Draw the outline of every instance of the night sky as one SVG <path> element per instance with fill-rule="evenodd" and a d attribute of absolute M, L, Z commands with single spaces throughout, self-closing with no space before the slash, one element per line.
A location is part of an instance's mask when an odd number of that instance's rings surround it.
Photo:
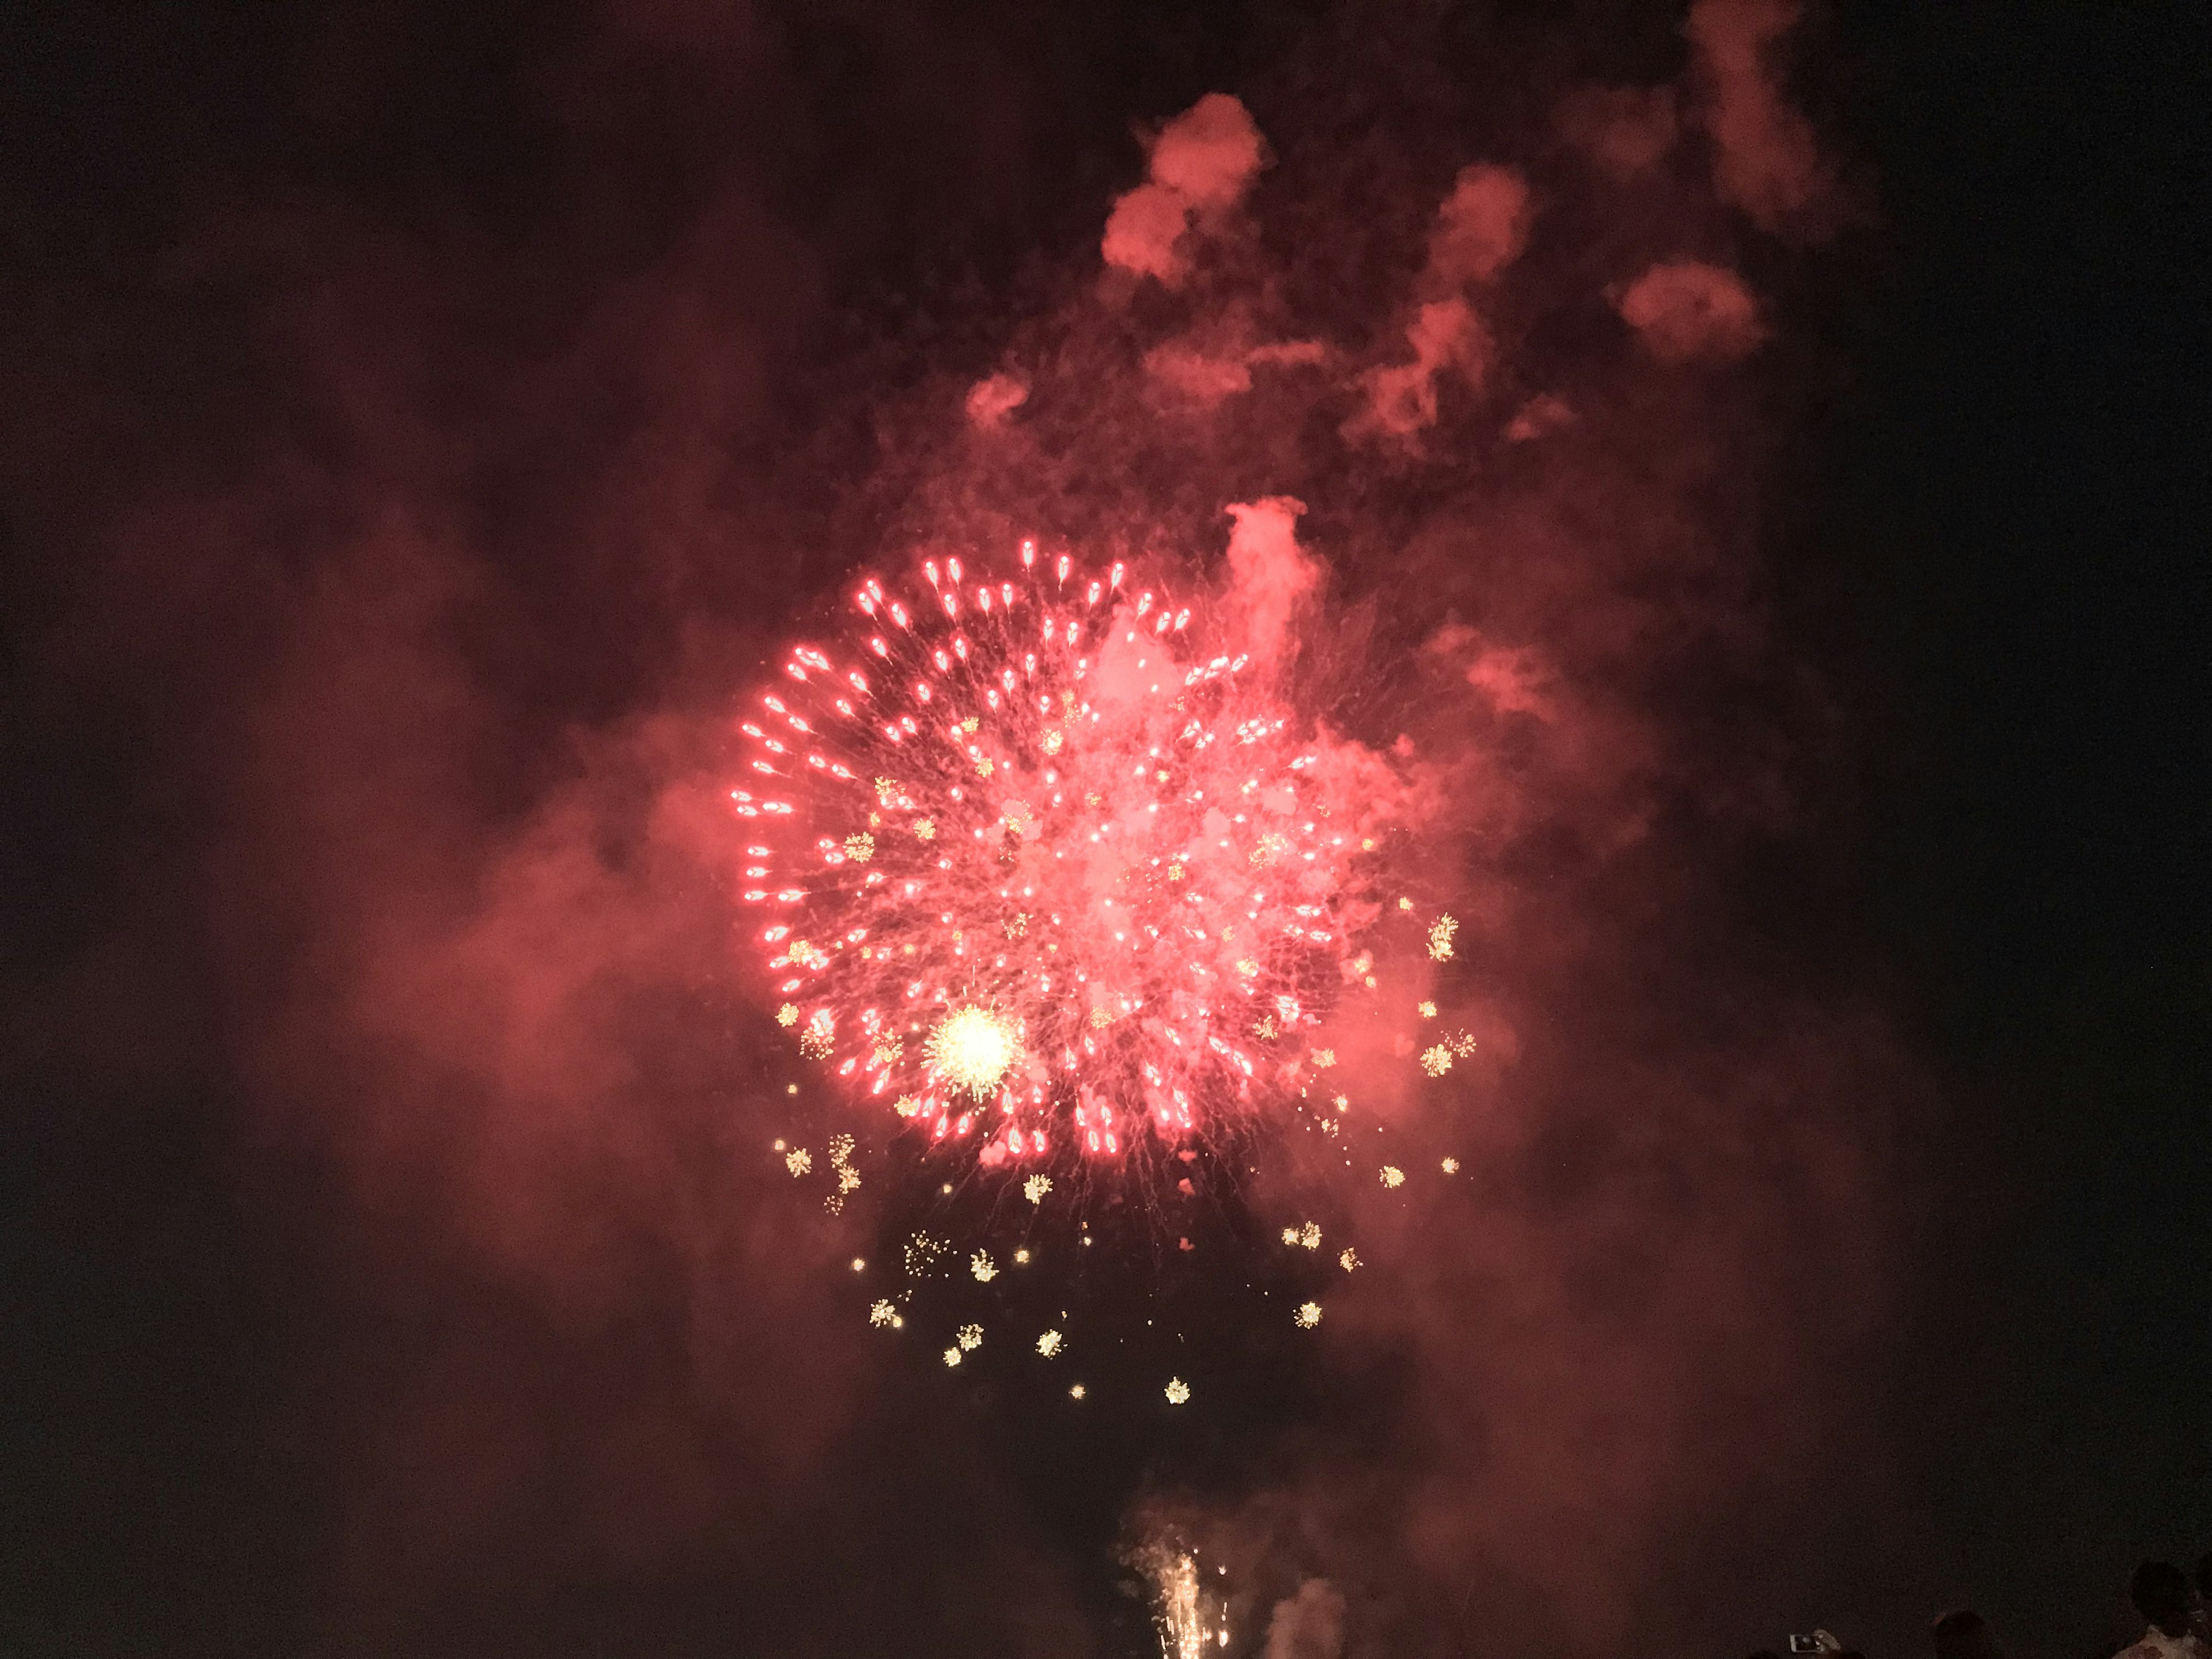
<path fill-rule="evenodd" d="M 1161 1515 L 1237 1565 L 1239 1655 L 1744 1655 L 1822 1625 L 1877 1659 L 1922 1655 L 1936 1613 L 1972 1605 L 2015 1655 L 2081 1659 L 2138 1632 L 2124 1588 L 2138 1559 L 2212 1551 L 2212 717 L 2203 229 L 2212 199 L 2212 24 L 2184 4 L 1812 8 L 1780 55 L 1828 183 L 1815 210 L 1763 218 L 1707 167 L 1682 15 L 1668 6 L 387 4 L 10 7 L 0 41 L 0 1654 L 1125 1656 L 1158 1650 L 1117 1550 Z M 1186 1416 L 1061 1395 L 872 1341 L 836 1264 L 899 1233 L 896 1212 L 829 1226 L 763 1155 L 791 1057 L 726 950 L 726 895 L 663 829 L 675 784 L 721 763 L 706 732 L 839 577 L 932 533 L 1145 525 L 1215 556 L 1228 503 L 1281 492 L 1358 625 L 1309 659 L 1436 743 L 1510 754 L 1510 830 L 1468 839 L 1465 884 L 1493 899 L 1464 967 L 1520 1048 L 1426 1129 L 1477 1170 L 1462 1208 L 1373 1233 L 1378 1261 L 1316 1345 L 1235 1338 Z M 1467 162 L 1526 167 L 1540 204 L 1519 276 L 1483 291 L 1507 366 L 1393 448 L 1318 393 L 1293 416 L 1152 403 L 1126 339 L 1176 323 L 1159 292 L 1101 279 L 1099 231 L 1163 123 L 1214 91 L 1242 99 L 1272 149 L 1249 244 L 1224 238 L 1191 295 L 1278 270 L 1224 317 L 1389 337 L 1436 203 Z M 1625 337 L 1620 262 L 1681 245 L 1741 270 L 1765 319 L 1723 365 L 1677 365 Z M 1609 196 L 1577 173 L 1556 109 L 1577 87 L 1669 85 L 1686 113 L 1669 181 Z M 1413 692 L 1443 640 L 1518 641 L 1553 676 L 1556 714 L 1467 714 Z M 963 428 L 962 389 L 1012 363 L 1040 388 L 1004 435 Z M 1341 1640 L 1267 1643 L 1271 1609 L 1322 1578 L 1346 1607 Z M 1551 442 L 1499 442 L 1507 383 L 1584 410 Z"/>

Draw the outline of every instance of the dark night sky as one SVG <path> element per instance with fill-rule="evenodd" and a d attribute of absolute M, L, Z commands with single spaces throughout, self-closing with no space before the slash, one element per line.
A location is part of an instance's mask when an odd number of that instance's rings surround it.
<path fill-rule="evenodd" d="M 333 1614 L 379 1601 L 354 1505 L 393 1437 L 441 1419 L 411 1357 L 477 1331 L 471 1364 L 525 1373 L 500 1394 L 514 1436 L 596 1447 L 609 1390 L 690 1387 L 665 1309 L 557 1315 L 427 1227 L 434 1186 L 362 1200 L 349 1181 L 360 1145 L 270 1109 L 287 1066 L 251 1041 L 273 977 L 313 982 L 326 964 L 313 909 L 253 838 L 258 787 L 226 756 L 265 733 L 307 627 L 270 592 L 306 590 L 368 498 L 465 500 L 428 533 L 471 543 L 489 573 L 458 647 L 517 716 L 453 795 L 491 823 L 546 792 L 563 732 L 679 696 L 694 613 L 742 638 L 809 583 L 854 431 L 854 387 L 989 365 L 992 324 L 1085 257 L 1137 162 L 1128 132 L 1212 91 L 1292 85 L 1336 9 L 965 6 L 408 6 L 10 7 L 0 26 L 0 1653 L 975 1653 L 960 1598 L 1046 1579 L 1093 1634 L 1006 1615 L 990 1651 L 1121 1652 L 1103 1541 L 1148 1460 L 1144 1442 L 1007 1431 L 1009 1469 L 976 1475 L 896 1413 L 866 1419 L 874 1475 L 776 1485 L 777 1448 L 703 1465 L 781 1494 L 731 1520 L 628 1528 L 627 1553 L 506 1553 L 520 1516 L 577 1500 L 559 1478 L 482 1504 L 415 1547 L 459 1586 L 419 1624 Z M 1835 6 L 1813 21 L 1804 106 L 1874 209 L 1787 284 L 1805 378 L 1784 398 L 1759 548 L 1781 637 L 1838 712 L 1821 835 L 1738 872 L 1746 949 L 1881 1013 L 1929 1085 L 1904 1146 L 1890 1313 L 1843 1380 L 1887 1474 L 1791 1504 L 1675 1573 L 1662 1630 L 1747 1652 L 1818 1621 L 1893 1659 L 1944 1606 L 1980 1607 L 2016 1653 L 2079 1659 L 2131 1631 L 2121 1591 L 2137 1559 L 2212 1550 L 2212 848 L 2203 257 L 2212 30 L 2200 5 Z M 1472 10 L 1434 76 L 1480 78 L 1516 53 L 1548 76 L 1670 74 L 1671 10 L 1584 5 Z M 796 555 L 679 568 L 607 476 L 682 495 L 684 523 Z M 1248 1406 L 1274 1444 L 1379 1407 L 1371 1377 Z M 797 1606 L 878 1568 L 836 1544 L 860 1513 L 912 1572 L 842 1624 Z M 472 1430 L 421 1436 L 411 1480 L 468 1487 Z M 669 1477 L 671 1512 L 719 1514 L 693 1462 Z M 1178 1448 L 1225 1488 L 1251 1476 L 1231 1449 Z M 598 563 L 549 527 L 596 514 Z M 654 312 L 666 270 L 711 301 Z M 338 860 L 406 858 L 365 830 Z M 1073 1497 L 1018 1466 L 1068 1457 Z M 398 655 L 354 665 L 381 684 L 417 671 Z M 799 1280 L 761 1292 L 792 1330 Z M 732 1421 L 787 1407 L 737 1387 Z"/>

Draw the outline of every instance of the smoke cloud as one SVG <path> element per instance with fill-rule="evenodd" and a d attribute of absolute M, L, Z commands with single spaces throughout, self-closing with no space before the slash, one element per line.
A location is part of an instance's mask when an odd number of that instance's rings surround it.
<path fill-rule="evenodd" d="M 1702 0 L 1686 75 L 1591 87 L 1553 66 L 1526 134 L 1485 125 L 1495 87 L 1439 88 L 1418 38 L 1351 67 L 1320 37 L 1219 92 L 1180 84 L 1142 158 L 1112 121 L 1068 137 L 1020 46 L 904 15 L 867 38 L 858 97 L 799 25 L 689 7 L 611 8 L 515 46 L 521 70 L 485 86 L 363 15 L 286 45 L 280 116 L 330 176 L 295 193 L 289 146 L 132 251 L 161 276 L 120 312 L 9 324 L 9 484 L 58 573 L 23 611 L 24 729 L 101 771 L 82 805 L 128 819 L 78 885 L 103 908 L 4 988 L 20 1054 L 93 1110 L 191 1091 L 270 1316 L 231 1407 L 256 1486 L 191 1576 L 246 1606 L 234 1651 L 643 1652 L 935 1653 L 1103 1654 L 1124 1607 L 1096 1587 L 1130 1492 L 1173 1485 L 1246 1641 L 1275 1659 L 1705 1644 L 1735 1638 L 1677 1584 L 1731 1561 L 1887 1477 L 1856 1400 L 1893 1295 L 1902 1133 L 1922 1085 L 1878 1014 L 1796 964 L 1760 884 L 1820 837 L 1833 718 L 1768 612 L 1756 557 L 1781 308 L 1754 292 L 1730 235 L 1806 238 L 1834 177 L 1778 78 L 1792 7 Z M 1431 1000 L 1473 1052 L 1435 1078 L 1358 1026 L 1341 1063 L 1420 1180 L 1345 1185 L 1336 1151 L 1269 1150 L 1244 1195 L 1256 1215 L 1318 1214 L 1322 1324 L 1238 1382 L 1205 1376 L 1170 1426 L 1115 1403 L 1104 1360 L 1085 1419 L 941 1374 L 855 1312 L 899 1221 L 873 1184 L 838 1218 L 801 1200 L 777 1148 L 816 1086 L 738 969 L 726 784 L 733 701 L 850 575 L 933 550 L 1004 552 L 1026 535 L 1152 562 L 1233 609 L 1252 654 L 1293 684 L 1332 766 L 1388 751 L 1437 860 L 1402 882 L 1459 923 L 1455 955 L 1377 997 Z M 422 162 L 419 206 L 355 187 L 331 156 L 404 147 L 416 76 L 469 165 Z M 120 383 L 65 396 L 78 363 L 131 340 Z M 974 273 L 971 246 L 1073 226 Z"/>

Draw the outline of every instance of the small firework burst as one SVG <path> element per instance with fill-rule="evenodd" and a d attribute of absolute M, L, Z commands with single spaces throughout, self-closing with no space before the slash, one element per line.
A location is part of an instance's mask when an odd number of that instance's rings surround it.
<path fill-rule="evenodd" d="M 1446 914 L 1440 916 L 1428 932 L 1428 953 L 1431 959 L 1440 962 L 1449 959 L 1453 954 L 1453 939 L 1459 924 L 1451 915 Z"/>
<path fill-rule="evenodd" d="M 1443 1044 L 1437 1044 L 1422 1052 L 1419 1062 L 1425 1071 L 1431 1077 L 1439 1077 L 1452 1068 L 1453 1057 L 1450 1048 Z"/>
<path fill-rule="evenodd" d="M 1079 1382 L 1071 1385 L 1069 1393 L 1071 1399 L 1080 1401 L 1085 1397 L 1086 1390 L 1084 1384 Z"/>
<path fill-rule="evenodd" d="M 944 1364 L 947 1368 L 957 1367 L 962 1362 L 962 1350 L 957 1346 L 951 1346 L 943 1350 L 942 1359 Z"/>
<path fill-rule="evenodd" d="M 1041 1334 L 1036 1342 L 1036 1351 L 1042 1357 L 1051 1358 L 1056 1356 L 1060 1352 L 1062 1344 L 1062 1334 L 1055 1328 Z"/>
<path fill-rule="evenodd" d="M 1021 1056 L 1020 1036 L 1012 1022 L 993 1009 L 971 1005 L 957 1007 L 938 1024 L 924 1046 L 930 1062 L 949 1087 L 981 1101 L 997 1089 L 1008 1071 Z"/>
<path fill-rule="evenodd" d="M 1041 1206 L 1044 1198 L 1052 1190 L 1053 1183 L 1049 1176 L 1035 1173 L 1025 1179 L 1022 1188 L 1024 1197 L 1034 1206 Z"/>
<path fill-rule="evenodd" d="M 1447 1176 L 1455 1175 L 1462 1167 L 1457 1158 L 1447 1156 L 1441 1162 L 1441 1170 Z"/>
<path fill-rule="evenodd" d="M 1321 1322 L 1322 1313 L 1321 1306 L 1317 1302 L 1310 1300 L 1301 1304 L 1295 1312 L 1293 1317 L 1294 1322 L 1301 1328 L 1312 1329 Z"/>
<path fill-rule="evenodd" d="M 810 1172 L 812 1167 L 812 1160 L 810 1153 L 805 1148 L 795 1148 L 786 1154 L 784 1161 L 788 1170 L 793 1177 L 802 1176 Z"/>
<path fill-rule="evenodd" d="M 1165 1386 L 1164 1390 L 1165 1398 L 1170 1404 L 1179 1406 L 1188 1402 L 1191 1396 L 1189 1386 L 1179 1377 L 1171 1377 Z"/>
<path fill-rule="evenodd" d="M 866 863 L 873 857 L 875 848 L 873 836 L 866 832 L 861 832 L 848 836 L 843 844 L 843 849 L 847 858 L 856 863 Z"/>
<path fill-rule="evenodd" d="M 916 822 L 914 827 L 914 833 L 919 840 L 926 842 L 933 840 L 936 834 L 936 826 L 933 818 L 924 817 Z"/>
<path fill-rule="evenodd" d="M 1381 1184 L 1389 1188 L 1396 1188 L 1403 1184 L 1405 1177 L 1402 1170 L 1395 1165 L 1383 1165 L 1380 1172 Z"/>
<path fill-rule="evenodd" d="M 906 1242 L 902 1252 L 905 1270 L 910 1276 L 920 1277 L 933 1270 L 946 1247 L 946 1242 L 925 1233 L 916 1232 Z"/>
<path fill-rule="evenodd" d="M 1435 1018 L 1437 1013 L 1437 1006 L 1434 1001 L 1424 1000 L 1418 1004 L 1418 1012 L 1422 1018 Z"/>
<path fill-rule="evenodd" d="M 1339 1261 L 1341 1269 L 1347 1273 L 1352 1272 L 1361 1265 L 1360 1260 L 1353 1249 L 1348 1247 L 1340 1254 Z"/>
<path fill-rule="evenodd" d="M 872 1305 L 869 1311 L 869 1320 L 872 1326 L 878 1328 L 893 1327 L 900 1322 L 894 1303 L 887 1299 L 878 1299 Z"/>
<path fill-rule="evenodd" d="M 973 1276 L 978 1282 L 988 1283 L 997 1276 L 1000 1271 L 988 1251 L 976 1251 L 970 1259 L 970 1270 Z"/>
<path fill-rule="evenodd" d="M 956 1333 L 956 1340 L 960 1349 L 964 1352 L 971 1352 L 979 1346 L 982 1340 L 983 1333 L 981 1325 L 971 1322 L 960 1327 Z"/>
<path fill-rule="evenodd" d="M 786 1002 L 779 1007 L 776 1016 L 778 1024 L 787 1028 L 795 1024 L 799 1017 L 799 1011 L 794 1004 Z"/>

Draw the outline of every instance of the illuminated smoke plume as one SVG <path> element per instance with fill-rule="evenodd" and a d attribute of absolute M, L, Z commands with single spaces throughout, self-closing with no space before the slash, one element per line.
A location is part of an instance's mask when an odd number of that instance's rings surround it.
<path fill-rule="evenodd" d="M 1837 1388 L 1885 1307 L 1888 1133 L 1903 1072 L 1879 1023 L 1741 945 L 1745 872 L 1805 827 L 1799 785 L 1827 714 L 1776 641 L 1753 557 L 1785 306 L 1762 237 L 1820 223 L 1833 173 L 1783 96 L 1785 9 L 1705 4 L 1642 72 L 1602 54 L 1603 81 L 1447 86 L 1417 27 L 1353 61 L 1333 36 L 1166 118 L 1024 279 L 856 320 L 889 365 L 791 384 L 855 319 L 830 313 L 904 233 L 903 189 L 957 234 L 1037 108 L 978 95 L 954 53 L 907 65 L 860 134 L 955 133 L 802 235 L 776 216 L 820 182 L 710 157 L 660 191 L 665 158 L 727 142 L 777 90 L 717 7 L 613 8 L 588 51 L 511 95 L 558 104 L 546 226 L 487 238 L 285 212 L 210 227 L 149 262 L 210 316 L 272 284 L 268 449 L 121 515 L 55 660 L 131 673 L 130 707 L 167 708 L 175 683 L 219 690 L 149 791 L 208 792 L 179 907 L 210 935 L 192 1020 L 262 1143 L 305 1148 L 266 1182 L 339 1310 L 283 1424 L 347 1500 L 313 1585 L 317 1631 L 399 1652 L 491 1652 L 468 1620 L 572 1584 L 653 1585 L 612 1622 L 611 1652 L 686 1573 L 727 1572 L 779 1650 L 1083 1652 L 1091 1565 L 1026 1528 L 1040 1483 L 1111 1514 L 1138 1476 L 1065 1425 L 1127 1422 L 1216 1520 L 1199 1560 L 1234 1562 L 1239 1639 L 1281 1653 L 1488 1651 L 1711 1646 L 1702 1610 L 1668 1597 L 1703 1524 L 1790 1530 L 1771 1483 L 1832 1455 Z M 1085 1220 L 1121 1194 L 1148 1236 L 1090 1276 L 1137 1285 L 1176 1271 L 1257 1285 L 1228 1335 L 1258 1354 L 1240 1380 L 1203 1343 L 1125 1359 L 1035 1281 L 1115 1246 Z M 186 1042 L 100 1012 L 145 1007 L 127 975 L 76 1020 L 25 1018 L 87 1076 Z M 636 235 L 552 294 L 540 264 L 611 223 Z M 695 119 L 657 125 L 667 86 Z M 639 201 L 683 228 L 656 244 Z M 1010 1455 L 1033 1421 L 1050 1455 Z"/>

